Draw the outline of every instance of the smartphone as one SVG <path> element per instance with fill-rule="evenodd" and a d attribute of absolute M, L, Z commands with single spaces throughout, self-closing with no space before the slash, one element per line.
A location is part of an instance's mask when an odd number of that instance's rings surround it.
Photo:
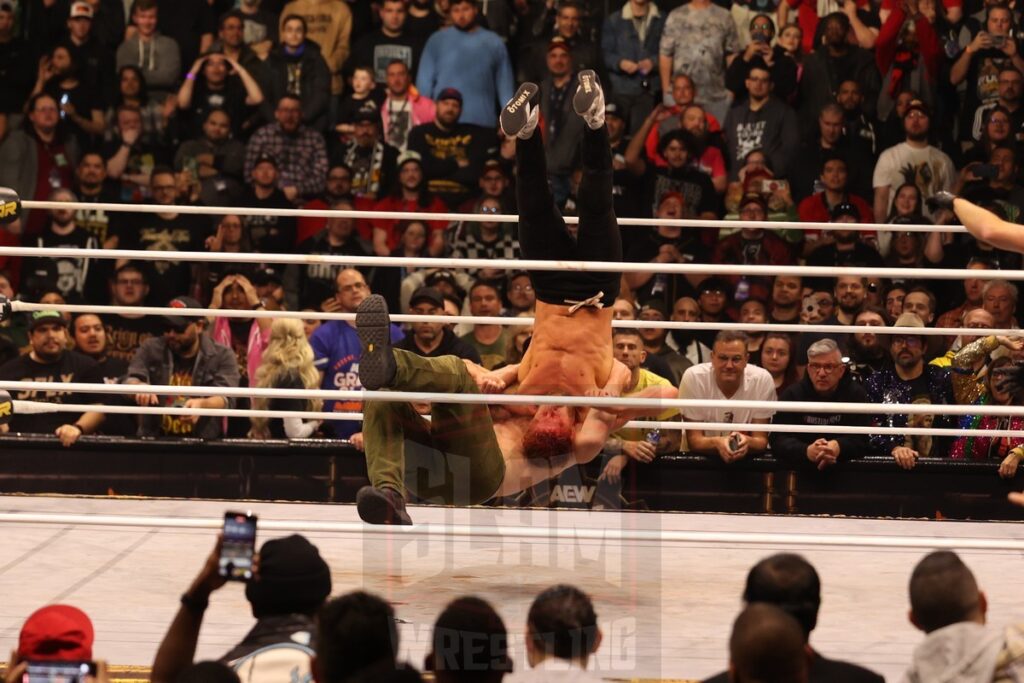
<path fill-rule="evenodd" d="M 1005 44 L 1007 36 L 1002 35 L 990 35 L 992 46 L 998 48 L 1002 48 Z"/>
<path fill-rule="evenodd" d="M 992 179 L 998 177 L 999 167 L 994 164 L 985 164 L 978 164 L 972 167 L 972 173 L 979 178 Z"/>
<path fill-rule="evenodd" d="M 739 450 L 740 446 L 740 441 L 738 435 L 732 435 L 729 439 L 728 444 L 730 451 L 735 452 Z"/>
<path fill-rule="evenodd" d="M 257 517 L 250 512 L 234 512 L 230 511 L 225 513 L 224 518 L 222 547 L 219 562 L 219 574 L 229 580 L 240 581 L 249 581 L 253 575 L 253 558 L 255 551 Z"/>
<path fill-rule="evenodd" d="M 60 97 L 60 119 L 66 119 L 66 113 L 63 108 L 69 101 L 69 96 L 66 92 Z"/>
<path fill-rule="evenodd" d="M 26 672 L 22 679 L 22 683 L 79 683 L 89 676 L 95 677 L 97 671 L 95 662 L 83 661 L 28 661 Z"/>

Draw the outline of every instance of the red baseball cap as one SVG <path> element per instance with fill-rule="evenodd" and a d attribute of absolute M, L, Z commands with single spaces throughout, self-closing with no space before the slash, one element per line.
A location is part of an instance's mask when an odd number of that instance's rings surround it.
<path fill-rule="evenodd" d="M 92 648 L 94 640 L 94 630 L 90 619 L 84 612 L 74 606 L 57 604 L 44 607 L 31 614 L 26 620 L 21 629 L 18 646 L 18 656 L 25 660 L 80 661 L 92 660 Z"/>

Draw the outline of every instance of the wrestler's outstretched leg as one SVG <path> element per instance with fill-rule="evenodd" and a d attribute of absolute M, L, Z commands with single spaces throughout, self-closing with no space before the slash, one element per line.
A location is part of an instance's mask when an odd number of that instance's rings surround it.
<path fill-rule="evenodd" d="M 574 111 L 585 121 L 581 150 L 583 172 L 577 199 L 579 222 L 577 243 L 574 258 L 580 260 L 621 262 L 623 257 L 621 235 L 614 211 L 612 156 L 605 119 L 605 102 L 603 89 L 594 70 L 583 70 L 578 75 L 579 84 L 573 100 Z M 599 291 L 604 293 L 601 300 L 607 306 L 612 304 L 619 293 L 621 272 L 599 273 L 586 273 L 592 281 L 588 283 L 592 295 Z"/>
<path fill-rule="evenodd" d="M 499 488 L 504 476 L 504 463 L 487 406 L 482 404 L 433 403 L 429 423 L 405 401 L 367 401 L 364 406 L 363 434 L 370 486 L 362 487 L 357 496 L 357 508 L 363 521 L 381 524 L 412 524 L 405 510 L 404 493 L 406 487 L 420 499 L 447 504 L 478 504 L 490 498 Z M 357 309 L 356 324 L 363 349 L 359 367 L 360 380 L 366 389 L 375 390 L 385 388 L 408 391 L 429 391 L 447 393 L 475 393 L 478 389 L 461 359 L 451 356 L 428 358 L 392 348 L 390 344 L 390 321 L 386 304 L 380 295 L 370 295 Z"/>
<path fill-rule="evenodd" d="M 539 118 L 538 87 L 532 83 L 523 83 L 515 95 L 503 108 L 500 117 L 502 130 L 510 137 L 516 137 L 516 195 L 519 213 L 518 234 L 522 257 L 529 260 L 570 258 L 574 242 L 555 203 L 548 181 L 544 145 L 541 133 L 536 129 Z"/>

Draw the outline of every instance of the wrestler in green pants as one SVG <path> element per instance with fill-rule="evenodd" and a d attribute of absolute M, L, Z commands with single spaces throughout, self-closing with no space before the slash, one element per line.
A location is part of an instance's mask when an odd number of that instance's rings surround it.
<path fill-rule="evenodd" d="M 367 401 L 364 406 L 363 428 L 369 479 L 375 488 L 390 488 L 401 493 L 406 489 L 416 498 L 425 502 L 455 505 L 479 504 L 493 497 L 504 478 L 505 462 L 496 438 L 489 410 L 485 404 L 432 403 L 430 421 L 418 414 L 409 402 Z M 397 371 L 388 389 L 398 391 L 442 392 L 451 394 L 480 392 L 462 360 L 454 356 L 427 358 L 402 350 L 394 349 Z"/>

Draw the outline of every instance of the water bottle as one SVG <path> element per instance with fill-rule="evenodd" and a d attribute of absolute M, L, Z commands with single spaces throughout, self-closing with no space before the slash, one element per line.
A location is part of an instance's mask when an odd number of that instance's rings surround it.
<path fill-rule="evenodd" d="M 660 441 L 660 429 L 654 429 L 648 431 L 645 435 L 645 441 L 650 444 L 656 448 Z"/>

